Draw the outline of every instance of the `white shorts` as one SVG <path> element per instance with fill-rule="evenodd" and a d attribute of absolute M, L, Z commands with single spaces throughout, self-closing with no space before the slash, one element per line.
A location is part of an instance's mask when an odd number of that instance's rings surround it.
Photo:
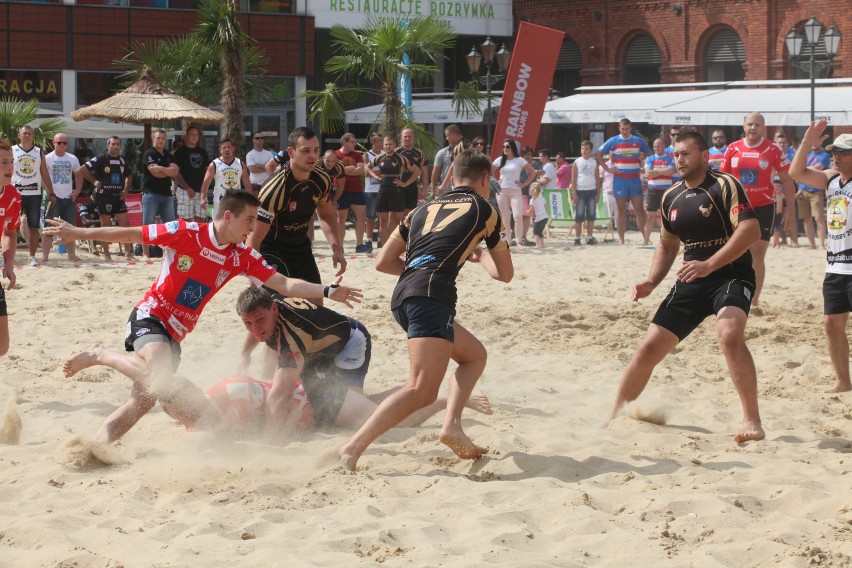
<path fill-rule="evenodd" d="M 202 219 L 206 218 L 206 207 L 203 209 L 198 199 L 198 194 L 192 199 L 189 198 L 187 191 L 181 188 L 176 188 L 175 192 L 177 204 L 177 217 L 187 220 L 193 220 L 197 217 Z"/>

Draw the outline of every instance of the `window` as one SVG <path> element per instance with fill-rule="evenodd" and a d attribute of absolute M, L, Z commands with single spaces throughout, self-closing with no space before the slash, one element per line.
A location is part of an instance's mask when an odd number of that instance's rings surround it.
<path fill-rule="evenodd" d="M 745 52 L 743 44 L 737 33 L 731 29 L 727 28 L 716 33 L 707 46 L 706 55 L 706 81 L 736 81 L 745 79 L 745 72 L 742 65 L 745 61 Z"/>
<path fill-rule="evenodd" d="M 633 39 L 628 48 L 625 59 L 624 84 L 659 84 L 661 80 L 660 74 L 661 54 L 656 42 L 648 35 L 642 34 Z"/>

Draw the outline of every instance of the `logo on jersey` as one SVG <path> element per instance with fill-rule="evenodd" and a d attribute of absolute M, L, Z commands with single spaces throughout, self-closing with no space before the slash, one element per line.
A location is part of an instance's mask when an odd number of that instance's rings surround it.
<path fill-rule="evenodd" d="M 230 271 L 224 270 L 220 270 L 217 276 L 215 283 L 216 288 L 220 288 L 224 283 L 227 279 L 230 274 Z"/>
<path fill-rule="evenodd" d="M 223 174 L 224 181 L 224 185 L 226 189 L 234 189 L 238 188 L 239 184 L 239 173 L 235 170 L 230 170 L 224 170 Z"/>
<path fill-rule="evenodd" d="M 711 214 L 713 209 L 713 205 L 712 204 L 707 206 L 701 205 L 700 204 L 698 208 L 701 213 L 703 217 L 708 218 Z"/>
<path fill-rule="evenodd" d="M 205 247 L 201 251 L 201 256 L 208 259 L 213 261 L 223 266 L 227 258 L 223 255 L 215 252 Z"/>
<path fill-rule="evenodd" d="M 193 279 L 188 279 L 177 295 L 176 303 L 181 306 L 188 308 L 195 311 L 202 303 L 204 299 L 210 292 L 211 288 Z"/>
<path fill-rule="evenodd" d="M 282 354 L 282 358 L 290 360 L 295 360 L 300 359 L 301 355 L 301 353 L 297 351 L 288 351 L 283 353 Z"/>
<path fill-rule="evenodd" d="M 290 201 L 289 206 L 289 211 L 291 212 L 295 211 L 298 205 L 299 204 L 295 201 Z"/>
<path fill-rule="evenodd" d="M 3 216 L 5 216 L 6 211 L 5 208 L 0 208 L 0 217 Z"/>
<path fill-rule="evenodd" d="M 232 250 L 231 252 L 231 256 L 234 268 L 235 267 L 239 267 L 240 265 L 240 254 L 238 250 Z"/>
<path fill-rule="evenodd" d="M 111 168 L 109 166 L 105 166 L 103 170 L 105 172 L 103 173 L 109 174 L 111 172 Z"/>
<path fill-rule="evenodd" d="M 758 160 L 758 164 L 761 170 L 766 170 L 769 166 L 769 161 L 765 159 Z"/>
<path fill-rule="evenodd" d="M 192 258 L 187 255 L 183 255 L 179 257 L 177 263 L 177 267 L 179 271 L 183 272 L 187 272 L 191 267 L 193 263 Z"/>
<path fill-rule="evenodd" d="M 136 331 L 135 336 L 140 337 L 152 331 L 148 328 L 141 328 Z"/>
<path fill-rule="evenodd" d="M 746 168 L 740 170 L 740 181 L 743 186 L 756 186 L 758 179 L 758 174 L 757 170 L 753 169 L 744 169 Z"/>
<path fill-rule="evenodd" d="M 186 224 L 186 228 L 191 230 L 198 231 L 199 227 L 197 222 L 187 222 Z"/>
<path fill-rule="evenodd" d="M 178 337 L 183 337 L 186 333 L 186 327 L 181 323 L 180 323 L 174 315 L 170 315 L 168 319 L 167 324 L 174 330 Z"/>
<path fill-rule="evenodd" d="M 430 262 L 434 261 L 436 257 L 433 255 L 426 255 L 414 258 L 407 264 L 411 268 L 417 268 L 421 266 Z"/>
<path fill-rule="evenodd" d="M 190 164 L 193 169 L 200 169 L 202 166 L 202 157 L 200 153 L 191 153 L 190 156 Z"/>
<path fill-rule="evenodd" d="M 157 225 L 153 224 L 149 225 L 148 226 L 148 235 L 149 239 L 154 240 L 157 236 Z"/>
<path fill-rule="evenodd" d="M 19 160 L 19 171 L 22 176 L 30 176 L 34 174 L 35 170 L 35 161 L 32 157 L 28 156 L 22 156 Z"/>
<path fill-rule="evenodd" d="M 672 209 L 669 216 L 669 220 L 672 222 L 674 222 L 676 220 L 678 212 L 678 209 Z"/>
<path fill-rule="evenodd" d="M 165 224 L 166 231 L 171 234 L 174 234 L 178 231 L 179 227 L 179 222 L 177 221 L 172 221 Z"/>
<path fill-rule="evenodd" d="M 827 221 L 828 229 L 832 231 L 838 231 L 843 230 L 847 222 L 849 201 L 844 197 L 841 196 L 830 199 L 827 209 Z"/>
<path fill-rule="evenodd" d="M 261 208 L 258 209 L 258 218 L 260 219 L 264 219 L 268 221 L 272 219 L 272 217 L 269 212 L 265 209 L 261 207 Z"/>

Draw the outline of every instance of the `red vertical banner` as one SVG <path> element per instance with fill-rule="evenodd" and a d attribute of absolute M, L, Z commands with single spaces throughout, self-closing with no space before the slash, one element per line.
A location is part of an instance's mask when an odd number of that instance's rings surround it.
<path fill-rule="evenodd" d="M 503 140 L 508 138 L 518 141 L 520 146 L 535 146 L 539 133 L 545 105 L 549 94 L 558 57 L 564 37 L 564 32 L 527 22 L 521 22 L 514 48 L 509 69 L 506 76 L 502 100 L 491 146 L 493 159 L 500 154 Z"/>

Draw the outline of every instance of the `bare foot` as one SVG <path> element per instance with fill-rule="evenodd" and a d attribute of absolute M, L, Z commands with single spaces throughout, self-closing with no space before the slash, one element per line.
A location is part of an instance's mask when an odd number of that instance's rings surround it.
<path fill-rule="evenodd" d="M 468 399 L 465 405 L 468 408 L 487 415 L 494 414 L 490 402 L 490 401 L 486 395 L 477 393 L 472 393 Z"/>
<path fill-rule="evenodd" d="M 104 257 L 104 261 L 107 262 L 112 262 L 113 259 L 112 259 L 111 255 L 106 254 Z"/>
<path fill-rule="evenodd" d="M 337 450 L 341 464 L 345 469 L 351 472 L 355 472 L 357 467 L 357 462 L 361 455 L 354 455 L 345 451 L 341 445 Z"/>
<path fill-rule="evenodd" d="M 143 260 L 146 263 L 150 263 L 151 261 L 150 257 L 144 255 Z"/>
<path fill-rule="evenodd" d="M 441 442 L 448 446 L 457 456 L 463 459 L 477 459 L 483 456 L 489 450 L 475 445 L 461 429 L 451 432 L 442 432 L 440 438 Z"/>
<path fill-rule="evenodd" d="M 69 255 L 68 259 L 73 262 L 77 262 L 81 260 L 81 258 L 77 256 L 76 255 L 72 256 Z"/>
<path fill-rule="evenodd" d="M 760 423 L 753 423 L 745 422 L 743 426 L 743 431 L 738 434 L 734 437 L 735 442 L 739 444 L 749 441 L 757 441 L 765 438 L 765 433 Z"/>
<path fill-rule="evenodd" d="M 107 348 L 101 343 L 96 343 L 85 350 L 71 356 L 63 365 L 63 370 L 65 377 L 71 377 L 82 370 L 98 364 L 98 356 Z"/>
<path fill-rule="evenodd" d="M 823 392 L 828 393 L 834 393 L 847 392 L 852 391 L 852 383 L 844 383 L 839 381 L 830 389 Z"/>
<path fill-rule="evenodd" d="M 128 255 L 126 256 L 125 257 L 125 261 L 130 262 L 135 262 L 138 260 L 132 255 Z"/>

